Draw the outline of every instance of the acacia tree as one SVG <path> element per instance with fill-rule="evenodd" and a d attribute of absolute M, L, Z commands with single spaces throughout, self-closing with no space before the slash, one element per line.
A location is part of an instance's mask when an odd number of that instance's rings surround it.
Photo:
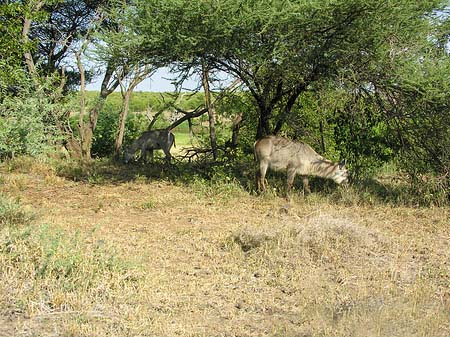
<path fill-rule="evenodd" d="M 92 35 L 92 23 L 97 21 L 97 17 L 101 8 L 106 8 L 112 1 L 88 0 L 89 1 L 70 0 L 63 1 L 45 0 L 39 0 L 34 5 L 34 12 L 39 5 L 44 14 L 39 22 L 30 22 L 29 39 L 35 42 L 36 46 L 30 56 L 35 63 L 39 62 L 39 75 L 48 77 L 56 72 L 62 75 L 64 71 L 65 90 L 75 89 L 80 82 L 80 76 L 77 67 L 72 67 L 72 50 L 85 41 L 88 35 Z M 93 75 L 93 71 L 84 69 L 86 81 L 90 81 Z"/>
<path fill-rule="evenodd" d="M 144 55 L 157 59 L 159 64 L 169 66 L 180 75 L 177 82 L 179 88 L 182 88 L 183 80 L 188 77 L 194 75 L 201 79 L 201 84 L 205 97 L 205 109 L 200 109 L 192 113 L 184 112 L 184 116 L 170 127 L 173 127 L 186 119 L 190 122 L 192 118 L 208 113 L 211 152 L 213 159 L 217 159 L 217 152 L 218 148 L 215 129 L 216 117 L 214 104 L 215 100 L 211 90 L 211 83 L 216 80 L 213 72 L 217 71 L 215 64 L 211 63 L 208 54 L 209 45 L 204 43 L 209 39 L 206 35 L 213 35 L 201 30 L 202 21 L 208 18 L 202 15 L 208 12 L 209 2 L 170 1 L 168 2 L 158 1 L 143 2 L 136 0 L 137 15 L 135 29 L 138 35 L 143 36 L 143 49 Z M 146 17 L 150 13 L 150 18 Z M 147 22 L 148 18 L 152 22 Z"/>
<path fill-rule="evenodd" d="M 138 31 L 145 36 L 148 50 L 159 49 L 169 62 L 198 65 L 204 59 L 216 69 L 224 71 L 242 80 L 251 94 L 258 109 L 257 137 L 280 131 L 298 98 L 303 93 L 313 89 L 318 82 L 331 80 L 340 81 L 338 76 L 350 76 L 356 72 L 364 72 L 384 60 L 384 53 L 389 52 L 394 37 L 404 44 L 414 44 L 421 34 L 427 34 L 420 23 L 425 15 L 436 9 L 446 1 L 437 0 L 417 3 L 406 0 L 383 0 L 375 2 L 370 0 L 312 1 L 307 2 L 276 0 L 269 3 L 259 1 L 215 0 L 196 2 L 185 0 L 151 0 L 139 3 Z"/>
<path fill-rule="evenodd" d="M 134 24 L 134 18 L 133 13 L 134 7 L 132 2 L 122 1 L 118 1 L 115 6 L 110 8 L 108 12 L 108 18 L 114 22 L 114 29 L 102 29 L 99 35 L 98 43 L 95 46 L 95 58 L 97 62 L 110 64 L 112 63 L 116 64 L 117 81 L 119 85 L 122 96 L 122 107 L 119 116 L 114 152 L 116 159 L 120 153 L 123 141 L 126 120 L 128 113 L 130 100 L 133 92 L 137 85 L 150 76 L 156 70 L 155 61 L 142 53 L 141 49 L 142 38 L 134 33 L 132 27 Z"/>
<path fill-rule="evenodd" d="M 103 23 L 104 19 L 103 15 L 92 16 L 92 20 L 89 25 L 89 29 L 79 47 L 72 50 L 75 57 L 79 75 L 80 89 L 80 107 L 78 119 L 79 143 L 75 140 L 72 133 L 68 143 L 68 149 L 72 154 L 85 159 L 91 159 L 91 150 L 94 132 L 100 111 L 106 99 L 114 90 L 119 84 L 119 79 L 113 77 L 115 70 L 112 63 L 107 63 L 106 70 L 104 74 L 99 95 L 93 107 L 90 109 L 87 122 L 85 119 L 87 113 L 86 98 L 86 74 L 84 61 L 84 57 L 88 48 L 92 45 L 94 38 L 94 34 L 96 34 L 99 26 Z"/>
<path fill-rule="evenodd" d="M 129 34 L 126 27 L 127 19 L 127 3 L 111 1 L 107 7 L 101 9 L 99 18 L 94 17 L 90 25 L 93 34 L 86 34 L 85 44 L 83 42 L 81 53 L 86 53 L 89 44 L 94 51 L 90 53 L 96 56 L 90 57 L 94 61 L 101 67 L 105 69 L 103 75 L 100 92 L 94 105 L 89 112 L 88 121 L 85 122 L 83 112 L 85 108 L 83 101 L 84 94 L 81 95 L 81 110 L 79 121 L 79 126 L 82 156 L 86 159 L 91 159 L 91 150 L 94 133 L 100 113 L 106 99 L 119 85 L 123 88 L 124 81 L 130 74 L 134 75 L 131 86 L 124 91 L 124 104 L 121 116 L 116 147 L 121 145 L 121 140 L 129 101 L 132 92 L 137 84 L 141 82 L 150 72 L 149 68 L 139 60 L 139 53 L 137 49 L 139 45 L 139 39 Z M 81 61 L 78 63 L 82 80 L 83 78 L 83 73 L 81 65 Z M 81 91 L 84 87 L 82 83 Z"/>

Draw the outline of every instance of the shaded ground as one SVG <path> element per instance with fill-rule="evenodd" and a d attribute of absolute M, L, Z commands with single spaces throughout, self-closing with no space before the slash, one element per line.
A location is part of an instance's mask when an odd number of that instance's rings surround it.
<path fill-rule="evenodd" d="M 94 298 L 87 308 L 63 309 L 40 308 L 17 316 L 3 303 L 0 335 L 35 336 L 85 335 L 98 336 L 409 336 L 448 336 L 449 272 L 449 209 L 416 209 L 332 204 L 326 200 L 296 198 L 288 205 L 284 199 L 268 196 L 253 196 L 236 188 L 221 185 L 201 188 L 180 186 L 164 181 L 154 181 L 143 178 L 128 182 L 93 184 L 71 181 L 46 172 L 29 173 L 2 173 L 1 192 L 11 197 L 16 197 L 36 214 L 38 223 L 54 224 L 70 231 L 94 232 L 96 240 L 111 243 L 122 257 L 142 266 L 143 279 L 132 288 L 124 290 L 121 296 L 96 304 Z M 80 322 L 80 313 L 86 322 Z"/>

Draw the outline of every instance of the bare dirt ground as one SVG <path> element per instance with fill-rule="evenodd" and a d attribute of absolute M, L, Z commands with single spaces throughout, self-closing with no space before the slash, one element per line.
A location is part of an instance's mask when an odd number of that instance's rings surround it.
<path fill-rule="evenodd" d="M 84 301 L 64 298 L 67 303 L 52 308 L 28 305 L 29 311 L 21 315 L 13 315 L 1 301 L 0 335 L 31 336 L 448 336 L 449 280 L 449 210 L 339 204 L 312 197 L 305 200 L 298 196 L 288 204 L 283 198 L 268 196 L 253 196 L 244 191 L 220 186 L 204 189 L 178 185 L 165 181 L 142 179 L 126 182 L 93 184 L 68 180 L 48 172 L 3 172 L 0 192 L 17 199 L 37 216 L 36 223 L 54 225 L 71 232 L 94 233 L 95 240 L 113 245 L 119 256 L 140 266 L 141 279 L 118 290 L 104 289 L 104 295 Z M 81 290 L 75 297 L 85 298 Z"/>

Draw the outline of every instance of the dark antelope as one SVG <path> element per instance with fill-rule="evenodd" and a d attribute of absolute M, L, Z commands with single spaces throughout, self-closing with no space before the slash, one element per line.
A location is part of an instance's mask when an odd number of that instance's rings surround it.
<path fill-rule="evenodd" d="M 259 169 L 257 173 L 257 180 L 258 190 L 266 190 L 266 185 L 265 178 L 268 168 L 276 171 L 287 170 L 287 194 L 291 190 L 294 180 L 296 174 L 303 176 L 303 183 L 305 192 L 310 194 L 309 182 L 307 176 L 310 175 L 331 179 L 340 184 L 348 181 L 348 172 L 345 166 L 345 162 L 334 163 L 326 159 L 317 153 L 308 145 L 304 143 L 292 141 L 288 139 L 276 136 L 267 136 L 255 141 L 254 148 L 256 158 L 259 163 Z"/>
<path fill-rule="evenodd" d="M 138 138 L 125 150 L 124 158 L 124 162 L 127 163 L 134 158 L 136 152 L 140 149 L 142 160 L 146 163 L 146 157 L 147 151 L 150 152 L 151 157 L 153 161 L 153 150 L 162 149 L 165 154 L 166 161 L 170 163 L 171 157 L 170 150 L 172 146 L 175 142 L 175 138 L 172 132 L 163 128 L 158 130 L 152 130 L 146 131 Z"/>

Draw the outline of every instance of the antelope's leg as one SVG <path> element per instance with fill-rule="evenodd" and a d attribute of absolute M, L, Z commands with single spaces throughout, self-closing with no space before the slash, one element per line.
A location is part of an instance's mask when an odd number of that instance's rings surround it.
<path fill-rule="evenodd" d="M 295 177 L 296 173 L 296 169 L 293 167 L 288 167 L 287 170 L 287 194 L 290 194 Z"/>
<path fill-rule="evenodd" d="M 263 192 L 264 190 L 265 192 L 267 185 L 266 187 L 265 177 L 267 172 L 268 166 L 268 162 L 263 160 L 260 162 L 259 171 L 257 174 L 257 178 L 258 188 L 261 192 L 261 187 Z"/>
<path fill-rule="evenodd" d="M 307 176 L 303 176 L 302 180 L 303 182 L 304 194 L 307 193 L 305 194 L 310 194 L 311 192 L 309 184 L 309 180 Z"/>

